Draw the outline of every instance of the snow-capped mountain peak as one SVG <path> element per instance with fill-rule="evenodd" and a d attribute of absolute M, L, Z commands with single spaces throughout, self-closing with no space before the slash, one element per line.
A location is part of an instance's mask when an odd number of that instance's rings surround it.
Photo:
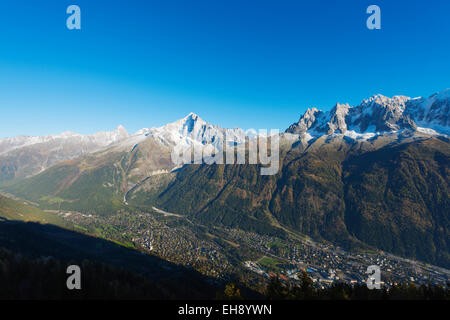
<path fill-rule="evenodd" d="M 308 109 L 298 122 L 289 127 L 286 132 L 299 134 L 307 133 L 313 136 L 319 136 L 325 134 L 341 134 L 360 135 L 368 133 L 395 132 L 402 129 L 421 130 L 424 128 L 431 129 L 439 133 L 445 134 L 449 134 L 450 94 L 450 89 L 448 89 L 433 95 L 428 98 L 411 98 L 406 96 L 398 95 L 391 98 L 378 94 L 362 101 L 358 106 L 352 107 L 347 104 L 343 105 L 338 103 L 330 111 L 324 112 L 318 110 L 314 108 Z"/>
<path fill-rule="evenodd" d="M 416 122 L 420 126 L 434 129 L 439 132 L 446 133 L 450 133 L 450 120 L 449 116 L 450 112 L 450 89 L 447 89 L 432 95 L 428 98 L 420 98 L 412 100 L 408 103 L 408 113 Z"/>
<path fill-rule="evenodd" d="M 184 136 L 199 137 L 204 130 L 209 127 L 214 127 L 202 119 L 197 115 L 193 113 L 189 113 L 185 118 L 179 120 L 172 123 L 167 124 L 164 128 L 170 130 L 176 130 L 180 134 Z"/>
<path fill-rule="evenodd" d="M 210 144 L 218 149 L 222 149 L 224 139 L 234 141 L 238 143 L 245 141 L 246 134 L 243 130 L 238 128 L 230 129 L 226 129 L 209 123 L 200 118 L 196 113 L 189 113 L 186 117 L 158 128 L 152 128 L 147 131 L 147 135 L 151 136 L 165 145 L 169 146 L 180 145 L 186 145 L 186 146 L 198 144 L 206 145 Z"/>
<path fill-rule="evenodd" d="M 176 147 L 181 149 L 192 146 L 210 145 L 217 150 L 223 149 L 224 143 L 230 145 L 240 144 L 245 141 L 247 135 L 242 129 L 238 128 L 229 129 L 210 124 L 201 118 L 196 114 L 191 112 L 183 118 L 159 127 L 145 128 L 138 130 L 135 134 L 118 145 L 119 148 L 124 149 L 130 148 L 134 149 L 142 142 L 149 137 L 167 147 L 172 148 Z"/>
<path fill-rule="evenodd" d="M 41 136 L 19 136 L 0 139 L 0 179 L 8 179 L 28 177 L 39 173 L 53 165 L 62 161 L 73 159 L 86 154 L 95 152 L 114 145 L 122 141 L 127 140 L 130 136 L 123 126 L 120 126 L 116 129 L 109 132 L 100 132 L 90 135 L 84 135 L 67 131 L 60 134 Z"/>
<path fill-rule="evenodd" d="M 392 98 L 387 97 L 381 94 L 376 94 L 367 99 L 363 100 L 363 101 L 360 105 L 364 107 L 370 105 L 374 103 L 381 106 L 387 107 L 393 104 L 395 104 L 399 105 L 403 103 L 403 104 L 407 101 L 411 99 L 411 98 L 406 96 L 400 95 L 393 96 Z"/>
<path fill-rule="evenodd" d="M 24 136 L 24 135 L 13 137 L 0 139 L 0 154 L 9 152 L 10 151 L 22 148 L 39 144 L 63 145 L 69 143 L 73 145 L 79 145 L 82 150 L 86 150 L 93 151 L 113 144 L 126 139 L 130 136 L 124 127 L 120 125 L 117 129 L 109 132 L 100 132 L 90 135 L 83 135 L 78 133 L 74 133 L 70 131 L 66 131 L 62 133 L 53 135 L 37 136 Z"/>

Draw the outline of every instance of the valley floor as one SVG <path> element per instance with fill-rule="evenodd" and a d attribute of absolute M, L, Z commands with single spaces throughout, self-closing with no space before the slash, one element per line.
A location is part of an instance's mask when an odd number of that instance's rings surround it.
<path fill-rule="evenodd" d="M 152 254 L 174 263 L 194 268 L 206 275 L 225 280 L 239 279 L 257 290 L 262 288 L 276 273 L 283 280 L 290 282 L 297 282 L 299 273 L 306 269 L 317 288 L 325 288 L 337 282 L 344 282 L 348 284 L 364 284 L 367 277 L 365 273 L 369 265 L 379 265 L 382 271 L 382 280 L 385 286 L 389 287 L 397 283 L 434 284 L 446 285 L 450 278 L 450 271 L 445 269 L 398 257 L 378 250 L 368 251 L 348 252 L 331 244 L 315 242 L 306 237 L 292 233 L 285 239 L 263 235 L 238 229 L 200 225 L 179 215 L 154 208 L 146 212 L 139 211 L 131 212 L 126 211 L 107 217 L 92 216 L 74 212 L 57 212 L 56 214 L 84 230 Z"/>

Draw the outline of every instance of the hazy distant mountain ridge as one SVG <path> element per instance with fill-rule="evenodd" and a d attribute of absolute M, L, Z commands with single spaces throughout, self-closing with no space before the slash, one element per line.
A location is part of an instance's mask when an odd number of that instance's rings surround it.
<path fill-rule="evenodd" d="M 90 135 L 84 135 L 68 131 L 57 135 L 35 136 L 28 136 L 22 135 L 9 138 L 0 138 L 0 155 L 16 149 L 38 144 L 56 142 L 75 142 L 83 145 L 86 149 L 104 147 L 125 139 L 130 136 L 126 130 L 122 125 L 119 125 L 117 129 L 109 132 L 100 132 Z"/>
<path fill-rule="evenodd" d="M 100 150 L 129 138 L 130 136 L 123 126 L 119 126 L 117 129 L 110 132 L 101 132 L 90 135 L 83 135 L 75 133 L 67 132 L 58 135 L 36 136 L 21 136 L 0 139 L 0 181 L 11 180 L 17 178 L 22 178 L 34 175 L 62 161 L 71 159 Z"/>

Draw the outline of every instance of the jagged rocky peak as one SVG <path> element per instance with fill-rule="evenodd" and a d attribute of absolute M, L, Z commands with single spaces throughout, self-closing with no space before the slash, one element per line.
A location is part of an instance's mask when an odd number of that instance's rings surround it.
<path fill-rule="evenodd" d="M 363 135 L 367 133 L 395 132 L 399 130 L 405 129 L 448 134 L 450 123 L 449 119 L 450 109 L 450 89 L 448 89 L 433 95 L 428 98 L 412 98 L 402 95 L 398 95 L 391 98 L 378 94 L 364 100 L 357 106 L 353 107 L 346 104 L 337 104 L 329 111 L 323 112 L 315 108 L 308 109 L 298 122 L 290 126 L 286 131 L 287 133 L 302 134 L 307 133 L 313 136 L 319 136 L 325 134 L 341 134 L 354 136 Z"/>
<path fill-rule="evenodd" d="M 406 106 L 406 104 L 411 98 L 404 96 L 395 96 L 391 98 L 378 94 L 362 102 L 355 110 L 352 114 L 352 122 L 351 124 L 355 131 L 361 132 L 372 131 L 377 132 L 396 131 L 404 127 L 413 128 L 415 125 L 412 120 L 404 117 L 404 113 Z"/>
<path fill-rule="evenodd" d="M 186 117 L 179 121 L 180 126 L 181 124 L 180 133 L 184 135 L 186 135 L 184 136 L 191 134 L 189 133 L 194 133 L 194 135 L 198 135 L 201 131 L 203 131 L 208 127 L 214 127 L 202 119 L 196 114 L 195 113 L 191 113 L 186 116 Z"/>
<path fill-rule="evenodd" d="M 322 115 L 322 111 L 320 111 L 316 108 L 308 108 L 307 110 L 297 123 L 292 124 L 286 131 L 288 133 L 297 134 L 306 132 L 307 130 L 311 128 L 316 121 L 316 119 L 321 113 Z"/>
<path fill-rule="evenodd" d="M 186 117 L 158 128 L 153 128 L 148 131 L 148 135 L 150 135 L 160 142 L 167 146 L 180 145 L 185 145 L 187 146 L 199 143 L 205 145 L 210 144 L 219 149 L 221 149 L 224 141 L 224 139 L 239 143 L 245 141 L 246 134 L 242 129 L 238 128 L 229 129 L 210 124 L 202 119 L 196 113 L 189 113 Z"/>
<path fill-rule="evenodd" d="M 400 107 L 400 108 L 405 106 L 405 102 L 411 99 L 411 98 L 406 96 L 400 95 L 394 96 L 391 98 L 385 96 L 380 94 L 375 94 L 377 95 L 374 95 L 368 99 L 363 100 L 363 101 L 360 105 L 364 107 L 367 106 L 374 105 L 374 104 L 384 108 L 394 109 L 395 108 Z"/>
<path fill-rule="evenodd" d="M 363 101 L 360 106 L 364 113 L 369 114 L 371 111 L 374 116 L 377 112 L 381 112 L 384 115 L 400 115 L 404 112 L 406 105 L 407 101 L 412 99 L 409 97 L 398 95 L 400 96 L 395 96 L 391 98 L 378 94 L 368 99 Z"/>
<path fill-rule="evenodd" d="M 346 118 L 349 111 L 351 107 L 347 104 L 343 104 L 337 103 L 330 113 L 330 120 L 327 124 L 327 132 L 328 134 L 337 133 L 344 133 L 347 131 L 347 127 Z"/>
<path fill-rule="evenodd" d="M 450 111 L 450 88 L 434 94 L 427 98 L 418 98 L 408 101 L 406 111 L 409 117 L 414 119 L 417 124 L 421 127 L 433 128 L 438 131 L 450 133 L 450 117 L 449 119 Z"/>
<path fill-rule="evenodd" d="M 201 119 L 198 115 L 192 112 L 188 114 L 183 120 L 188 121 L 192 121 L 194 122 L 199 121 L 205 123 L 207 123 Z"/>
<path fill-rule="evenodd" d="M 315 133 L 325 134 L 340 133 L 345 133 L 347 130 L 346 117 L 351 107 L 347 104 L 343 104 L 337 103 L 329 112 L 323 112 L 315 108 L 309 108 L 296 124 L 295 123 L 288 128 L 285 132 L 296 134 L 302 134 L 311 131 Z"/>
<path fill-rule="evenodd" d="M 166 142 L 177 142 L 177 140 L 182 139 L 187 137 L 192 139 L 201 141 L 204 136 L 208 130 L 210 130 L 214 127 L 202 119 L 198 115 L 191 113 L 185 117 L 176 121 L 167 124 L 161 127 L 155 128 L 151 128 L 148 133 L 159 138 L 159 140 L 163 140 Z"/>

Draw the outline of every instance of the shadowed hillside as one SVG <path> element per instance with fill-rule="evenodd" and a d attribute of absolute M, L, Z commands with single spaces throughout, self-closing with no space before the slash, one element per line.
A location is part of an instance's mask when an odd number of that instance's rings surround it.
<path fill-rule="evenodd" d="M 0 277 L 1 281 L 0 298 L 13 299 L 53 299 L 70 298 L 93 299 L 129 298 L 152 299 L 201 299 L 214 298 L 219 286 L 212 284 L 211 280 L 194 271 L 116 244 L 108 241 L 88 236 L 51 225 L 0 220 Z M 82 272 L 82 290 L 78 292 L 66 290 L 65 285 L 67 277 L 66 268 L 72 264 L 80 265 Z"/>

